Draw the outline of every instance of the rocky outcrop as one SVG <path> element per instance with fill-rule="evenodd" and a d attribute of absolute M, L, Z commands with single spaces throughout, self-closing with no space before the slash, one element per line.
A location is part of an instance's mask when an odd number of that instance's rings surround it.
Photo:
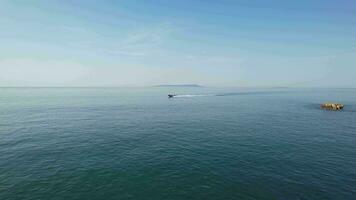
<path fill-rule="evenodd" d="M 325 104 L 321 104 L 321 108 L 331 110 L 340 110 L 344 108 L 344 105 L 343 104 L 335 103 L 323 103 Z"/>

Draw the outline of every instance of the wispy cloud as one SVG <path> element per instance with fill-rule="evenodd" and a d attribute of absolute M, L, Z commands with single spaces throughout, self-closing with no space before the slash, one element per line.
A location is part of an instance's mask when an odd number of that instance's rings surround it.
<path fill-rule="evenodd" d="M 94 50 L 101 53 L 112 55 L 134 57 L 142 57 L 147 55 L 151 52 L 153 48 L 158 48 L 158 47 L 171 39 L 171 35 L 175 33 L 178 29 L 170 23 L 160 23 L 158 24 L 152 25 L 135 29 L 136 30 L 125 31 L 125 33 L 116 36 L 111 36 L 110 39 L 106 40 L 106 37 L 100 34 L 100 32 L 94 32 L 82 27 L 72 27 L 68 26 L 62 27 L 63 30 L 69 32 L 73 34 L 82 35 L 87 35 L 83 39 L 67 42 L 67 44 L 73 47 L 78 47 L 86 49 L 92 51 Z"/>
<path fill-rule="evenodd" d="M 146 55 L 145 53 L 141 52 L 136 52 L 120 50 L 116 50 L 101 48 L 97 48 L 96 50 L 100 52 L 116 55 L 128 56 L 133 57 L 141 57 Z"/>

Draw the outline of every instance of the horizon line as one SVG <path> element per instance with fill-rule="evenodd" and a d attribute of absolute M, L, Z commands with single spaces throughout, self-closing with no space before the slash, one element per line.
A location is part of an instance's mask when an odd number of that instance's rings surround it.
<path fill-rule="evenodd" d="M 182 88 L 186 87 L 189 88 L 257 88 L 286 89 L 356 89 L 356 87 L 338 87 L 318 86 L 208 86 L 198 85 L 201 87 L 195 87 L 185 86 L 183 85 L 178 87 Z M 55 88 L 94 88 L 100 89 L 111 88 L 160 88 L 156 86 L 158 85 L 152 85 L 148 86 L 0 86 L 0 88 Z M 173 85 L 166 86 L 166 88 L 172 87 L 176 87 L 178 86 Z"/>

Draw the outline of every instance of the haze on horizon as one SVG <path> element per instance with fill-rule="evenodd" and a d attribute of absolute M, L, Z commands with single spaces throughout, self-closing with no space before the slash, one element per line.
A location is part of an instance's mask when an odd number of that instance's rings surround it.
<path fill-rule="evenodd" d="M 349 0 L 342 1 L 330 0 L 273 1 L 197 0 L 137 0 L 103 1 L 81 0 L 75 1 L 63 0 L 40 1 L 30 0 L 1 0 L 0 5 L 0 86 L 14 87 L 19 86 L 99 86 L 147 86 L 165 84 L 196 84 L 208 86 L 253 86 L 322 87 L 356 87 L 356 2 Z"/>

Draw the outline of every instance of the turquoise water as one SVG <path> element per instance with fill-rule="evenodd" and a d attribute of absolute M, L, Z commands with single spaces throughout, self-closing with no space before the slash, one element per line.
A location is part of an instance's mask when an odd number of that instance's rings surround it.
<path fill-rule="evenodd" d="M 101 199 L 173 199 L 356 199 L 356 89 L 282 89 L 190 88 L 16 88 L 1 88 L 0 93 L 0 200 Z M 318 104 L 327 101 L 336 101 L 346 104 L 345 110 L 338 112 L 320 110 Z M 167 98 L 167 93 L 175 93 L 183 95 L 172 99 Z"/>

